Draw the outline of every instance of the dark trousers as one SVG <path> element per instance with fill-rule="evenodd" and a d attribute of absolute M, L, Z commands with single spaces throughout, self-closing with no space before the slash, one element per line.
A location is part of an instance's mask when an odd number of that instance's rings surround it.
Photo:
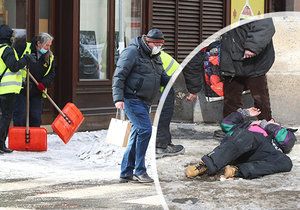
<path fill-rule="evenodd" d="M 279 150 L 275 149 L 270 140 L 266 138 L 260 134 L 241 129 L 241 130 L 236 131 L 236 133 L 218 146 L 210 153 L 202 157 L 202 159 L 208 168 L 208 173 L 211 175 L 215 174 L 225 166 L 229 164 L 237 165 L 238 169 L 238 176 L 248 179 L 251 179 L 266 175 L 282 172 L 287 172 L 291 170 L 292 166 L 292 162 L 290 158 Z"/>
<path fill-rule="evenodd" d="M 10 123 L 12 118 L 15 102 L 16 94 L 5 94 L 0 96 L 1 111 L 2 113 L 0 120 L 0 150 L 5 145 L 5 141 L 7 137 Z"/>
<path fill-rule="evenodd" d="M 162 112 L 161 112 L 159 121 L 157 129 L 156 143 L 156 147 L 161 148 L 165 148 L 168 146 L 167 145 L 171 144 L 171 140 L 170 125 L 174 110 L 175 92 L 173 88 L 171 88 L 169 94 L 168 94 L 162 109 Z"/>
<path fill-rule="evenodd" d="M 42 98 L 39 96 L 30 96 L 30 100 L 29 117 L 29 126 L 32 127 L 40 127 L 41 123 L 42 109 L 43 105 L 42 104 Z M 13 120 L 14 126 L 22 126 L 22 127 L 26 126 L 26 96 L 20 94 L 16 96 L 16 103 L 14 112 L 13 116 Z"/>
<path fill-rule="evenodd" d="M 261 109 L 261 113 L 258 117 L 258 119 L 264 119 L 268 120 L 272 119 L 271 109 L 267 81 L 267 79 L 265 75 L 261 76 L 248 78 L 249 77 L 243 77 L 225 78 L 224 85 L 224 98 L 223 117 L 225 117 L 239 108 L 243 108 L 242 99 L 242 91 L 249 89 L 252 97 L 254 101 L 254 107 Z"/>

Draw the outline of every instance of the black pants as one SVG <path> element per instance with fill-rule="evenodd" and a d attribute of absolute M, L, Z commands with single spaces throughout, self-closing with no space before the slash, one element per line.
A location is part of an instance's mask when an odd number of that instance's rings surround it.
<path fill-rule="evenodd" d="M 43 105 L 41 96 L 37 95 L 38 96 L 33 95 L 35 96 L 30 96 L 29 113 L 29 126 L 32 127 L 40 127 L 42 120 L 41 118 L 42 116 Z M 22 94 L 20 94 L 16 96 L 16 103 L 14 112 L 13 116 L 13 120 L 14 126 L 25 126 L 26 124 L 26 98 L 27 97 Z"/>
<path fill-rule="evenodd" d="M 162 110 L 159 121 L 157 131 L 156 143 L 156 147 L 162 148 L 166 148 L 168 144 L 171 144 L 171 141 L 170 124 L 173 114 L 174 110 L 175 92 L 173 88 L 171 88 L 169 93 L 166 99 L 163 107 Z"/>
<path fill-rule="evenodd" d="M 12 118 L 15 102 L 16 94 L 5 94 L 0 96 L 1 111 L 2 113 L 0 120 L 0 148 L 3 148 L 5 141 L 7 137 L 10 123 Z"/>
<path fill-rule="evenodd" d="M 242 91 L 249 89 L 253 98 L 255 107 L 260 109 L 261 113 L 258 117 L 259 120 L 264 119 L 268 120 L 272 119 L 271 109 L 267 81 L 267 79 L 265 75 L 256 77 L 247 78 L 249 77 L 238 77 L 230 78 L 226 77 L 224 83 L 224 98 L 223 117 L 225 117 L 239 108 L 243 108 L 242 99 Z"/>
<path fill-rule="evenodd" d="M 260 134 L 241 129 L 235 132 L 235 134 L 227 139 L 217 147 L 210 153 L 202 157 L 202 159 L 208 168 L 208 174 L 212 175 L 216 173 L 228 164 L 232 164 L 238 166 L 238 176 L 249 179 L 256 178 L 265 175 L 272 174 L 280 172 L 287 172 L 291 170 L 292 166 L 292 162 L 290 158 L 286 155 L 280 151 L 275 149 L 270 140 L 266 138 Z"/>

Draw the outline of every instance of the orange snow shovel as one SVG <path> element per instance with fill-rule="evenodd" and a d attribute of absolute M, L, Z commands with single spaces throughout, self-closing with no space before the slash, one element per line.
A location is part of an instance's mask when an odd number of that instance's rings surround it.
<path fill-rule="evenodd" d="M 78 129 L 84 120 L 83 114 L 80 111 L 73 103 L 67 103 L 63 109 L 62 111 L 47 93 L 45 90 L 43 92 L 48 99 L 57 110 L 59 114 L 51 125 L 51 126 L 53 130 L 62 140 L 65 144 L 67 144 L 73 135 Z M 38 85 L 38 83 L 34 77 L 29 73 L 30 78 L 32 79 L 34 83 Z"/>
<path fill-rule="evenodd" d="M 39 127 L 29 127 L 29 77 L 27 74 L 26 105 L 26 127 L 12 127 L 9 129 L 8 138 L 8 147 L 13 150 L 20 151 L 47 151 L 47 131 L 45 128 Z"/>

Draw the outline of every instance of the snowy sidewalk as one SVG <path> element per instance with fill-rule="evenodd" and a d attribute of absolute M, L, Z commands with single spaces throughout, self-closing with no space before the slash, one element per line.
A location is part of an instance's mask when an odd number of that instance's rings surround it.
<path fill-rule="evenodd" d="M 297 134 L 298 141 L 290 154 L 294 166 L 291 172 L 271 175 L 257 179 L 249 180 L 240 179 L 220 181 L 218 176 L 214 177 L 198 177 L 195 179 L 187 179 L 184 174 L 185 167 L 190 163 L 197 163 L 203 155 L 206 154 L 220 143 L 212 139 L 213 131 L 220 128 L 216 125 L 210 125 L 204 124 L 196 125 L 172 124 L 174 141 L 172 143 L 184 145 L 186 152 L 184 155 L 169 157 L 157 160 L 157 167 L 158 175 L 164 196 L 170 209 L 187 209 L 191 210 L 195 209 L 300 209 L 300 156 L 299 152 L 300 148 L 300 134 L 298 130 Z"/>
<path fill-rule="evenodd" d="M 122 184 L 118 183 L 119 176 L 120 164 L 124 149 L 105 142 L 106 130 L 91 132 L 80 132 L 75 134 L 69 143 L 65 145 L 56 135 L 48 135 L 48 152 L 20 152 L 14 151 L 13 153 L 0 156 L 0 208 L 47 209 L 78 209 L 121 208 L 139 208 L 160 209 L 160 200 L 157 195 L 154 185 L 148 185 L 129 183 Z M 151 165 L 147 164 L 150 172 Z M 146 163 L 150 163 L 149 157 Z"/>

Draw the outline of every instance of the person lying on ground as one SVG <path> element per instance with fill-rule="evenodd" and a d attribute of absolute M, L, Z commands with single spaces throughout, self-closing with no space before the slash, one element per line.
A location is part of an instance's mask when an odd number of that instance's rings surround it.
<path fill-rule="evenodd" d="M 239 177 L 247 179 L 257 178 L 262 176 L 282 172 L 287 172 L 291 171 L 293 165 L 291 160 L 286 154 L 291 151 L 297 139 L 294 134 L 297 129 L 286 128 L 274 122 L 274 120 L 267 121 L 265 120 L 251 121 L 249 117 L 255 117 L 260 114 L 260 110 L 256 108 L 252 107 L 248 109 L 242 109 L 240 108 L 223 119 L 221 126 L 226 135 L 218 146 L 211 152 L 203 156 L 198 164 L 188 166 L 185 172 L 187 177 L 192 178 L 203 174 L 214 175 L 224 168 L 224 177 L 226 178 Z"/>

